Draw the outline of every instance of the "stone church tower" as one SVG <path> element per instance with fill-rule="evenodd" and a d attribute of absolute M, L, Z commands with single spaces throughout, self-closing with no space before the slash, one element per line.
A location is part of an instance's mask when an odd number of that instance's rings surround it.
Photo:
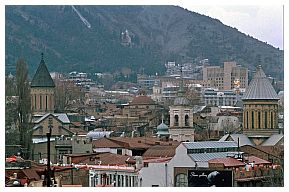
<path fill-rule="evenodd" d="M 169 130 L 170 136 L 173 140 L 182 141 L 194 141 L 193 117 L 192 106 L 191 108 L 190 103 L 188 99 L 184 97 L 184 94 L 183 83 L 181 83 L 177 98 L 174 100 L 174 104 L 168 108 L 170 108 L 169 114 L 170 112 L 170 126 Z"/>
<path fill-rule="evenodd" d="M 32 110 L 34 114 L 38 114 L 53 113 L 55 108 L 54 93 L 55 95 L 55 85 L 50 75 L 44 60 L 43 57 L 43 52 L 42 54 L 41 61 L 33 78 L 30 85 L 31 89 L 31 104 Z"/>
<path fill-rule="evenodd" d="M 247 89 L 245 94 L 242 99 L 244 108 L 243 111 L 243 134 L 247 135 L 257 146 L 272 135 L 279 133 L 278 124 L 278 101 L 279 99 L 273 87 L 263 71 L 261 66 L 259 65 L 256 73 L 253 79 L 250 83 Z"/>

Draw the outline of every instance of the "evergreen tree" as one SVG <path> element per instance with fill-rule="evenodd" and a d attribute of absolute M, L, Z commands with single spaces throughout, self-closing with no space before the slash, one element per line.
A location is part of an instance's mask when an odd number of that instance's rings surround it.
<path fill-rule="evenodd" d="M 27 65 L 24 59 L 19 59 L 16 64 L 16 87 L 18 99 L 17 114 L 18 112 L 18 125 L 20 136 L 19 141 L 21 146 L 28 151 L 29 151 L 30 137 L 29 128 L 30 124 L 31 110 L 30 88 L 30 87 L 28 79 L 28 74 Z M 28 154 L 24 152 L 24 158 L 28 158 Z"/>

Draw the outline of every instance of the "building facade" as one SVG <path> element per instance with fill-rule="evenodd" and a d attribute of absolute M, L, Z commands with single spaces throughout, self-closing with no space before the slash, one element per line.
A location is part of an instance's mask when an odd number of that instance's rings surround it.
<path fill-rule="evenodd" d="M 240 88 L 246 88 L 248 85 L 248 69 L 244 67 L 237 66 L 237 62 L 231 61 L 233 62 L 224 62 L 224 69 L 219 66 L 207 66 L 203 68 L 203 81 L 210 81 L 213 86 L 221 90 L 230 90 L 234 88 L 234 81 L 239 79 L 240 83 Z"/>

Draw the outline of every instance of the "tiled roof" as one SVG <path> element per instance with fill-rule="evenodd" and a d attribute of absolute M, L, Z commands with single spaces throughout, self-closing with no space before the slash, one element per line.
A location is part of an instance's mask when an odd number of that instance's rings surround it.
<path fill-rule="evenodd" d="M 130 158 L 132 158 L 131 156 L 115 154 L 111 153 L 100 153 L 96 154 L 88 154 L 90 155 L 80 154 L 78 155 L 76 154 L 72 156 L 72 154 L 68 155 L 74 158 L 73 159 L 72 162 L 76 164 L 80 164 L 80 163 L 84 164 L 88 164 L 92 165 L 92 164 L 111 165 L 125 165 L 127 160 Z M 91 157 L 93 157 L 96 159 L 92 160 L 91 161 Z M 77 158 L 77 157 L 81 157 L 82 158 Z"/>
<path fill-rule="evenodd" d="M 136 137 L 130 138 L 132 137 L 112 137 L 108 138 L 103 138 L 93 141 L 93 146 L 94 144 L 95 148 L 119 148 L 138 149 L 147 149 L 155 145 L 169 145 L 170 142 L 172 144 L 170 145 L 175 145 L 175 146 L 179 144 L 178 142 L 174 142 L 170 141 L 169 142 L 165 141 L 161 141 L 157 138 L 149 137 Z"/>
<path fill-rule="evenodd" d="M 103 138 L 101 138 L 97 140 L 92 141 L 93 145 L 93 148 L 123 148 L 124 146 L 115 142 L 112 140 L 105 137 Z"/>
<path fill-rule="evenodd" d="M 237 143 L 233 141 L 202 141 L 200 142 L 183 142 L 183 145 L 188 149 L 193 149 L 210 148 L 219 148 L 234 147 L 238 147 Z"/>
<path fill-rule="evenodd" d="M 220 158 L 224 158 L 230 156 L 232 156 L 239 153 L 237 152 L 219 152 L 215 153 L 200 153 L 192 154 L 188 154 L 192 159 L 193 160 L 197 162 L 207 162 L 212 159 Z"/>
<path fill-rule="evenodd" d="M 156 103 L 150 98 L 150 97 L 142 95 L 141 95 L 134 97 L 134 98 L 130 103 L 130 105 L 152 105 Z"/>
<path fill-rule="evenodd" d="M 146 150 L 146 151 L 143 155 L 143 157 L 173 157 L 175 154 L 175 150 L 177 146 L 169 146 L 155 145 L 157 146 L 153 146 Z"/>
<path fill-rule="evenodd" d="M 223 167 L 230 167 L 245 166 L 245 163 L 242 162 L 234 158 L 230 157 L 227 157 L 223 158 L 218 158 L 212 159 L 207 162 L 212 163 L 221 163 L 225 166 Z"/>
<path fill-rule="evenodd" d="M 237 143 L 238 143 L 238 139 L 239 137 L 239 142 L 240 146 L 249 145 L 253 146 L 254 145 L 246 135 L 242 134 L 227 134 L 223 136 L 219 141 L 229 141 L 229 139 L 231 139 Z"/>
<path fill-rule="evenodd" d="M 260 99 L 264 99 L 277 100 L 279 99 L 277 94 L 261 67 L 262 66 L 259 66 L 256 73 L 254 77 L 250 83 L 243 97 L 242 96 L 242 100 Z"/>
<path fill-rule="evenodd" d="M 248 158 L 249 162 L 255 162 L 256 165 L 261 164 L 270 164 L 272 163 L 268 161 L 255 156 L 249 156 L 249 160 Z"/>
<path fill-rule="evenodd" d="M 54 81 L 52 79 L 47 68 L 43 59 L 43 56 L 40 63 L 40 65 L 38 67 L 36 72 L 31 82 L 31 87 L 55 87 Z"/>

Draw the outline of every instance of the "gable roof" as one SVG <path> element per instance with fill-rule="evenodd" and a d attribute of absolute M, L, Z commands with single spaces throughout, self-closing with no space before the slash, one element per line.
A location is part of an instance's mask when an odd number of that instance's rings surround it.
<path fill-rule="evenodd" d="M 40 63 L 34 76 L 31 82 L 31 87 L 55 87 L 54 81 L 52 79 L 50 75 L 46 65 L 45 64 L 43 57 L 43 53 L 42 52 L 42 57 Z"/>
<path fill-rule="evenodd" d="M 239 144 L 240 146 L 249 145 L 253 146 L 254 145 L 251 141 L 246 135 L 242 134 L 227 134 L 223 136 L 219 141 L 230 141 L 230 139 L 231 139 L 237 143 L 238 143 L 238 137 L 239 139 Z"/>
<path fill-rule="evenodd" d="M 54 118 L 62 123 L 67 124 L 71 123 L 70 122 L 69 117 L 68 119 L 67 114 L 63 113 L 54 114 L 50 113 L 47 113 L 38 119 L 33 122 L 37 124 L 38 124 L 44 120 L 49 116 L 53 116 Z"/>
<path fill-rule="evenodd" d="M 269 80 L 262 69 L 261 65 L 259 65 L 257 69 L 257 71 L 249 85 L 243 97 L 242 96 L 242 100 L 252 100 L 264 99 L 277 100 L 279 99 L 277 94 L 270 82 Z"/>

